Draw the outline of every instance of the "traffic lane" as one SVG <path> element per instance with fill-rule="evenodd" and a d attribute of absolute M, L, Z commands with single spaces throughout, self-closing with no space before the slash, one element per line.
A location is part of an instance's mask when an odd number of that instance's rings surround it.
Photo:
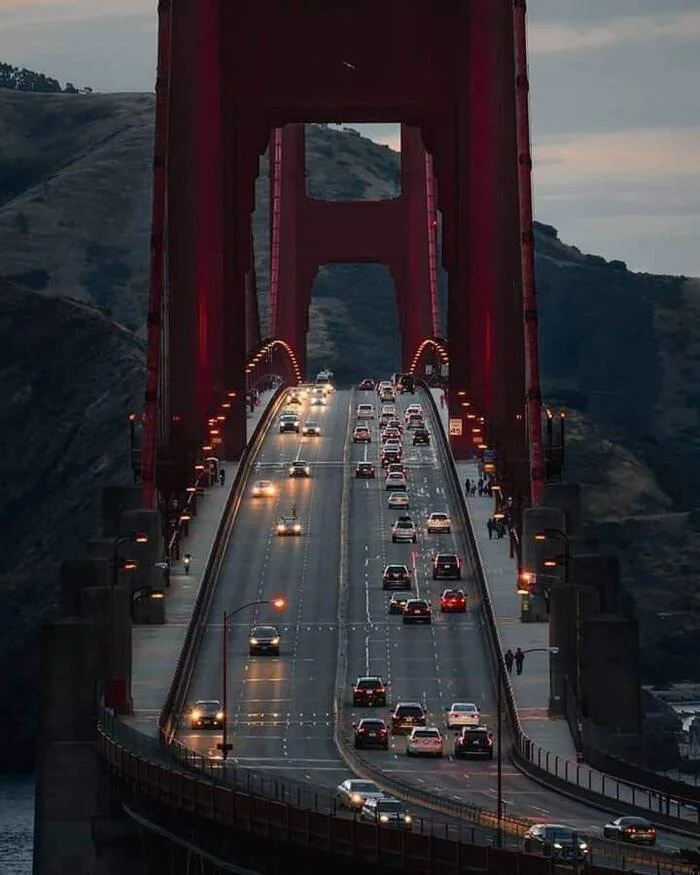
<path fill-rule="evenodd" d="M 303 537 L 277 540 L 299 542 L 303 553 L 300 572 L 289 574 L 282 543 L 278 562 L 273 564 L 270 573 L 280 578 L 291 576 L 290 611 L 294 611 L 294 621 L 280 627 L 283 652 L 279 659 L 288 658 L 290 667 L 283 703 L 266 695 L 264 686 L 261 695 L 240 696 L 248 711 L 242 709 L 237 722 L 238 760 L 242 765 L 267 768 L 290 777 L 316 782 L 318 772 L 336 777 L 343 769 L 332 741 L 332 701 L 335 670 L 333 661 L 319 659 L 317 655 L 336 652 L 339 549 L 339 506 L 337 498 L 342 486 L 342 459 L 347 423 L 347 405 L 335 397 L 326 419 L 323 442 L 315 444 L 323 450 L 312 464 L 312 477 L 290 483 L 305 530 Z M 312 487 L 312 500 L 307 502 L 306 492 Z M 265 682 L 275 680 L 274 676 L 264 678 Z"/>
<path fill-rule="evenodd" d="M 279 488 L 274 500 L 251 499 L 249 486 L 226 549 L 221 578 L 215 592 L 211 614 L 210 632 L 204 637 L 195 668 L 189 701 L 201 698 L 221 698 L 222 659 L 221 620 L 224 610 L 231 610 L 247 602 L 280 595 L 288 598 L 291 610 L 295 610 L 293 599 L 299 588 L 291 583 L 302 579 L 308 555 L 304 545 L 304 537 L 278 537 L 275 530 L 278 515 L 295 501 L 301 523 L 309 518 L 317 472 L 303 483 L 288 477 L 287 462 L 299 457 L 303 438 L 271 432 L 266 438 L 256 465 L 254 479 L 272 479 Z M 252 624 L 269 621 L 280 625 L 281 616 L 272 614 L 269 605 L 253 605 L 232 629 L 229 644 L 228 684 L 232 733 L 236 731 L 236 715 L 245 722 L 249 713 L 289 711 L 284 707 L 292 677 L 290 668 L 267 667 L 267 676 L 255 673 L 248 684 L 246 675 L 248 670 L 247 641 Z M 322 460 L 325 454 L 335 455 L 343 444 L 342 415 L 337 413 L 325 419 L 330 439 L 322 439 L 305 448 L 305 457 L 313 464 Z M 212 733 L 185 732 L 185 742 L 200 750 L 208 751 L 212 746 Z M 278 754 L 280 745 L 274 727 L 262 726 L 257 735 L 267 737 L 266 746 Z M 269 468 L 272 459 L 277 468 Z"/>

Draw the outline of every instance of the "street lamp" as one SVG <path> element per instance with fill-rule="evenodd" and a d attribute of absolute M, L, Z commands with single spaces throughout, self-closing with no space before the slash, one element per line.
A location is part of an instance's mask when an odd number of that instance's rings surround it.
<path fill-rule="evenodd" d="M 503 655 L 501 651 L 498 660 L 497 699 L 497 844 L 500 848 L 502 844 L 503 798 L 502 781 L 502 697 L 505 684 L 505 669 Z M 557 655 L 559 648 L 555 646 L 529 648 L 521 651 L 524 654 L 536 652 L 544 652 Z"/>
<path fill-rule="evenodd" d="M 116 676 L 116 660 L 115 599 L 115 591 L 119 581 L 119 570 L 134 570 L 139 565 L 132 560 L 121 560 L 119 554 L 120 547 L 125 544 L 140 543 L 148 543 L 148 535 L 144 532 L 135 532 L 128 535 L 115 538 L 111 559 L 110 592 L 109 641 L 109 677 L 105 684 L 104 692 L 105 706 L 118 711 L 124 710 L 126 703 L 126 693 L 124 679 Z"/>
<path fill-rule="evenodd" d="M 227 706 L 228 690 L 227 674 L 228 656 L 228 633 L 230 620 L 240 612 L 252 606 L 270 604 L 277 610 L 284 610 L 287 606 L 287 599 L 280 597 L 269 599 L 258 599 L 247 602 L 239 606 L 230 612 L 224 611 L 222 633 L 222 710 L 223 714 L 222 727 L 222 741 L 215 746 L 221 751 L 223 761 L 227 759 L 228 753 L 232 750 L 232 746 L 228 741 L 228 710 Z"/>

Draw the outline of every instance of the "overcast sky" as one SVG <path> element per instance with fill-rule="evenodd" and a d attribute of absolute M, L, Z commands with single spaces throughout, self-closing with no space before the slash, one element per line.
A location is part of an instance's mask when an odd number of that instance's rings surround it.
<path fill-rule="evenodd" d="M 561 238 L 589 252 L 625 260 L 631 269 L 700 276 L 700 0 L 529 0 L 531 102 L 536 218 L 558 228 Z M 156 0 L 0 0 L 0 60 L 104 91 L 153 91 L 155 64 Z M 390 126 L 372 126 L 372 137 L 395 144 L 396 129 Z"/>

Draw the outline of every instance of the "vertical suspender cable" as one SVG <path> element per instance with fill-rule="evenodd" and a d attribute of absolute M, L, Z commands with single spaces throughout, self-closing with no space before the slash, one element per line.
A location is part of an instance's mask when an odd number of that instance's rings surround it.
<path fill-rule="evenodd" d="M 271 215 L 270 240 L 269 309 L 268 336 L 274 337 L 278 336 L 280 268 L 281 203 L 282 191 L 282 131 L 281 127 L 275 127 L 272 133 L 270 163 Z"/>
<path fill-rule="evenodd" d="M 427 207 L 429 288 L 432 328 L 432 337 L 438 337 L 440 333 L 440 326 L 438 292 L 437 237 L 437 229 L 438 225 L 435 192 L 435 180 L 432 156 L 426 151 L 425 159 L 426 199 Z"/>

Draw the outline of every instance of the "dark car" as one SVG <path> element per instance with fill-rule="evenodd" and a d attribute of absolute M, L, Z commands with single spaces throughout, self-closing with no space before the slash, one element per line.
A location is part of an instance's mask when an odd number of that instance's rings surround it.
<path fill-rule="evenodd" d="M 454 746 L 454 759 L 465 758 L 472 756 L 484 757 L 489 759 L 493 759 L 493 739 L 492 734 L 488 728 L 484 726 L 466 726 L 461 729 L 460 735 L 456 738 Z"/>
<path fill-rule="evenodd" d="M 363 718 L 355 725 L 354 744 L 355 749 L 363 749 L 372 747 L 376 747 L 384 750 L 388 750 L 389 742 L 388 728 L 384 720 L 375 718 Z"/>
<path fill-rule="evenodd" d="M 412 729 L 416 726 L 425 726 L 427 719 L 425 710 L 421 704 L 413 702 L 399 702 L 395 707 L 391 716 L 391 730 L 392 734 L 409 734 Z"/>
<path fill-rule="evenodd" d="M 256 655 L 266 653 L 274 655 L 279 655 L 280 651 L 280 637 L 279 633 L 275 627 L 266 625 L 254 626 L 250 633 L 249 643 L 249 649 L 250 655 Z"/>
<path fill-rule="evenodd" d="M 430 435 L 429 431 L 425 428 L 416 428 L 413 434 L 413 440 L 412 442 L 414 446 L 421 445 L 430 445 Z"/>
<path fill-rule="evenodd" d="M 371 479 L 375 478 L 375 468 L 373 464 L 368 462 L 360 462 L 356 465 L 355 472 L 355 478 L 362 478 Z"/>
<path fill-rule="evenodd" d="M 467 599 L 463 589 L 445 589 L 442 594 L 440 600 L 440 608 L 442 613 L 465 613 L 467 608 Z"/>
<path fill-rule="evenodd" d="M 279 424 L 279 433 L 293 432 L 298 434 L 300 430 L 300 423 L 298 415 L 294 414 L 285 414 L 280 417 Z"/>
<path fill-rule="evenodd" d="M 373 380 L 366 378 L 361 381 L 358 385 L 358 390 L 363 391 L 370 391 L 375 389 L 375 384 Z"/>
<path fill-rule="evenodd" d="M 366 676 L 362 677 L 358 677 L 353 688 L 353 706 L 370 706 L 375 705 L 382 706 L 386 706 L 386 688 L 381 678 L 374 676 Z"/>
<path fill-rule="evenodd" d="M 393 589 L 406 590 L 411 588 L 411 573 L 405 564 L 390 564 L 385 567 L 383 575 L 383 580 L 382 587 L 384 590 Z"/>
<path fill-rule="evenodd" d="M 554 859 L 570 861 L 581 861 L 586 859 L 589 850 L 587 842 L 573 828 L 559 824 L 534 824 L 525 833 L 523 841 L 523 850 L 527 853 L 537 853 Z"/>
<path fill-rule="evenodd" d="M 656 828 L 645 818 L 634 816 L 621 816 L 604 825 L 603 832 L 604 837 L 636 844 L 642 844 L 653 846 L 656 842 Z"/>
<path fill-rule="evenodd" d="M 384 828 L 390 828 L 411 829 L 412 819 L 404 802 L 388 797 L 376 799 L 368 798 L 361 810 L 360 817 L 362 821 L 373 823 Z"/>
<path fill-rule="evenodd" d="M 218 700 L 199 700 L 194 702 L 189 712 L 188 717 L 191 729 L 211 729 L 220 728 L 223 724 L 224 715 L 221 704 Z"/>
<path fill-rule="evenodd" d="M 402 456 L 402 452 L 400 448 L 396 447 L 390 447 L 388 448 L 382 449 L 380 459 L 382 466 L 385 467 L 393 463 L 400 463 Z"/>
<path fill-rule="evenodd" d="M 427 600 L 419 599 L 409 599 L 404 608 L 402 619 L 404 624 L 423 623 L 431 624 L 432 619 L 432 614 L 430 605 Z"/>
<path fill-rule="evenodd" d="M 388 613 L 394 615 L 403 613 L 405 606 L 410 597 L 404 593 L 394 592 L 391 597 L 388 604 Z"/>
<path fill-rule="evenodd" d="M 438 553 L 434 558 L 433 563 L 432 576 L 434 580 L 441 579 L 461 579 L 461 561 L 458 555 L 453 553 Z"/>

